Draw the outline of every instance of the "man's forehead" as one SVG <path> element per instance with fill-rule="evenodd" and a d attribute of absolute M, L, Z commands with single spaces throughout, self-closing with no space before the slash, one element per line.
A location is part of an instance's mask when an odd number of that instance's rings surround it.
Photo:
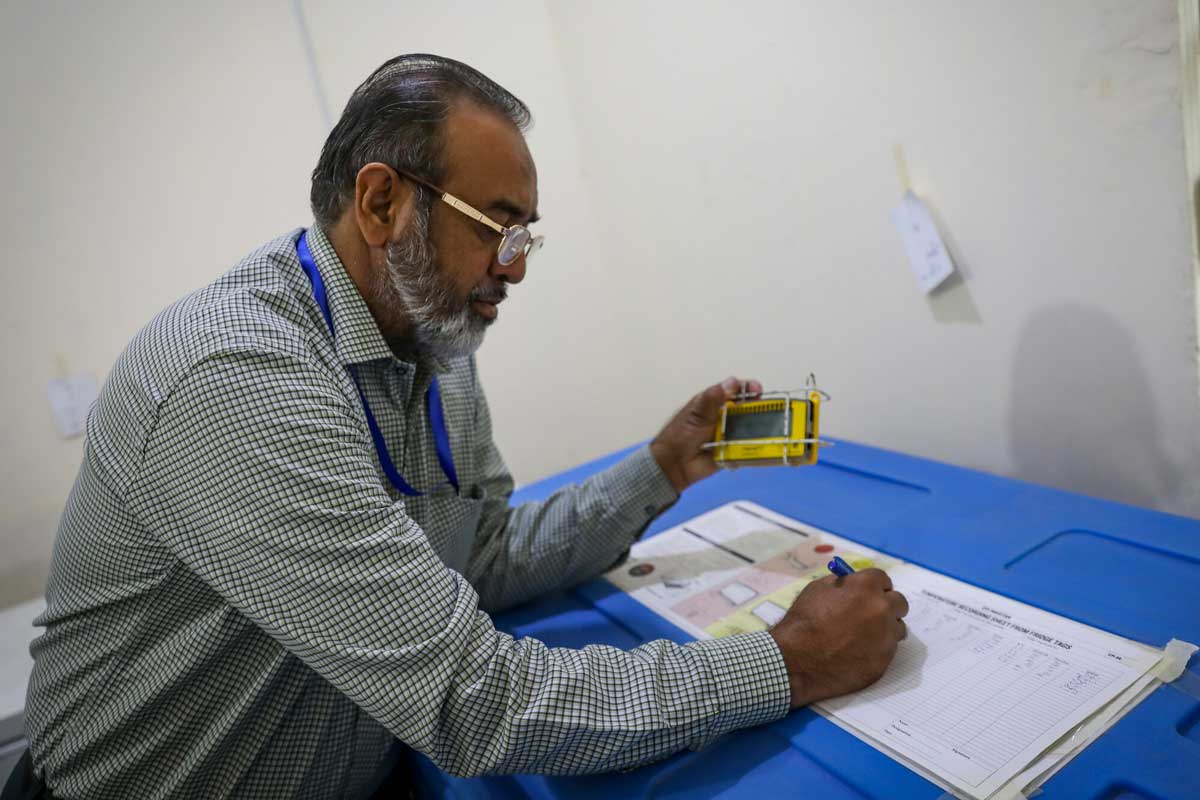
<path fill-rule="evenodd" d="M 453 194 L 463 193 L 465 199 L 485 204 L 502 198 L 520 206 L 530 216 L 536 211 L 537 193 L 536 169 L 523 136 L 516 126 L 499 114 L 468 101 L 456 103 L 444 125 L 445 189 Z"/>

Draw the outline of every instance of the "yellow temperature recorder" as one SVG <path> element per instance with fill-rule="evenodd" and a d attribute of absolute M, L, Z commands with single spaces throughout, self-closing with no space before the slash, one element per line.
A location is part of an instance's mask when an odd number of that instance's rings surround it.
<path fill-rule="evenodd" d="M 773 465 L 803 466 L 817 463 L 819 444 L 819 422 L 822 392 L 812 389 L 801 392 L 783 392 L 765 393 L 756 399 L 726 402 L 713 441 L 704 446 L 712 452 L 717 465 L 728 468 L 744 466 Z"/>

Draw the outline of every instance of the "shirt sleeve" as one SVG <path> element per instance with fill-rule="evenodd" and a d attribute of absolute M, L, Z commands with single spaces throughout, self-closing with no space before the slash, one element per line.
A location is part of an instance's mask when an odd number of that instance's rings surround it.
<path fill-rule="evenodd" d="M 577 484 L 563 487 L 543 501 L 508 506 L 514 482 L 494 442 L 489 409 L 483 389 L 476 384 L 476 422 L 480 452 L 476 456 L 484 496 L 482 514 L 466 575 L 479 593 L 483 607 L 493 612 L 593 578 L 620 561 L 654 518 L 679 499 L 676 492 L 645 445 L 621 461 Z"/>
<path fill-rule="evenodd" d="M 255 624 L 401 739 L 454 775 L 525 772 L 580 773 L 623 768 L 659 758 L 684 747 L 700 747 L 725 731 L 774 719 L 787 712 L 788 684 L 782 658 L 770 635 L 759 633 L 682 646 L 660 640 L 630 651 L 598 646 L 575 650 L 550 648 L 534 639 L 515 639 L 496 630 L 467 579 L 443 565 L 418 525 L 385 492 L 374 469 L 370 441 L 343 388 L 297 354 L 231 351 L 214 355 L 192 368 L 162 404 L 128 497 L 129 505 L 185 566 Z"/>

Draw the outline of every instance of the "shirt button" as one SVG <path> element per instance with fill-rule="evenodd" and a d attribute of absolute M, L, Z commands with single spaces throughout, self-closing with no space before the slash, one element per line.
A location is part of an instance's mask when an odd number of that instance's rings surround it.
<path fill-rule="evenodd" d="M 649 517 L 653 517 L 656 512 L 656 508 L 651 505 L 647 505 L 644 509 L 645 514 Z"/>

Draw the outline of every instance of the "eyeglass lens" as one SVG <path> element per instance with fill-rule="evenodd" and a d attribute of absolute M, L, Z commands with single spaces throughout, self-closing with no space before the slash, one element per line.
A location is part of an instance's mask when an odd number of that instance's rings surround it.
<path fill-rule="evenodd" d="M 498 254 L 498 261 L 503 265 L 509 265 L 524 253 L 528 257 L 527 249 L 531 238 L 530 232 L 522 226 L 512 226 L 507 232 L 501 242 Z"/>

